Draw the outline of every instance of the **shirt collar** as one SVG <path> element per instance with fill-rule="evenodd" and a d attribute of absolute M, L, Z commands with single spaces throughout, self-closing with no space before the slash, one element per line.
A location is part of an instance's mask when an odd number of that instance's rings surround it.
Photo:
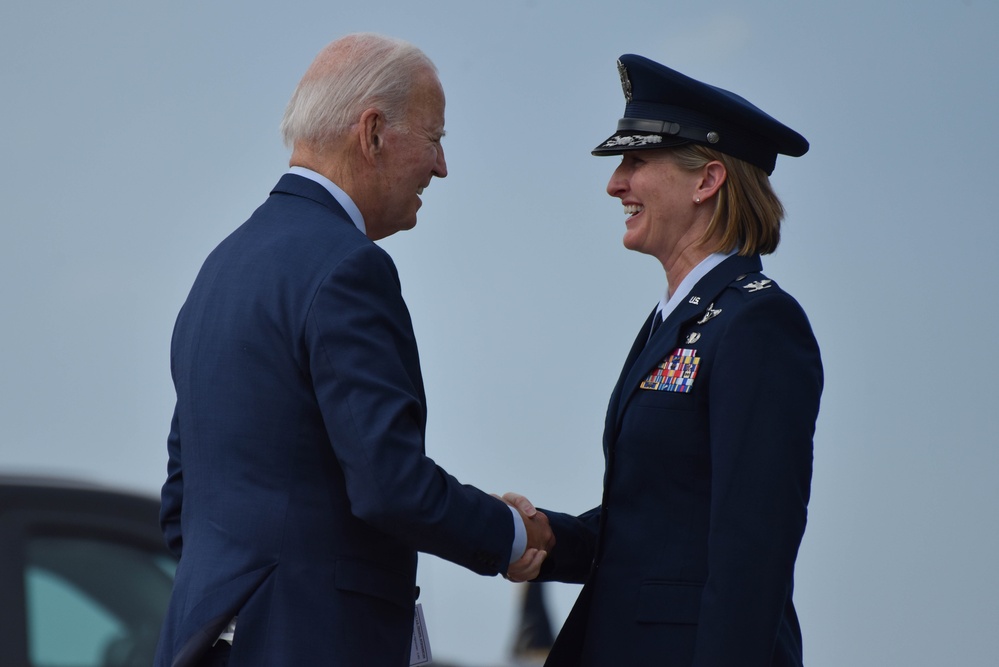
<path fill-rule="evenodd" d="M 305 167 L 297 166 L 291 166 L 288 172 L 311 180 L 325 187 L 336 200 L 344 209 L 353 223 L 361 232 L 366 234 L 366 229 L 362 214 L 358 208 L 346 193 L 338 186 L 330 180 L 321 174 Z"/>
<path fill-rule="evenodd" d="M 663 322 L 682 301 L 686 298 L 698 281 L 727 258 L 736 253 L 736 250 L 728 253 L 721 253 L 717 252 L 710 255 L 693 268 L 681 282 L 670 298 L 667 292 L 663 295 L 656 312 L 660 313 Z"/>

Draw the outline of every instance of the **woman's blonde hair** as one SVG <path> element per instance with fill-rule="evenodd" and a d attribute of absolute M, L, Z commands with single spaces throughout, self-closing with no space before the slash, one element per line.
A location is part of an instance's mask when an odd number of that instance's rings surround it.
<path fill-rule="evenodd" d="M 765 171 L 761 168 L 699 144 L 690 143 L 671 149 L 672 156 L 681 168 L 696 171 L 712 161 L 719 161 L 725 166 L 727 174 L 726 180 L 718 192 L 715 211 L 703 238 L 711 252 L 730 252 L 737 249 L 739 255 L 768 254 L 774 252 L 779 244 L 781 223 L 785 213 L 783 206 L 773 189 Z M 711 239 L 718 240 L 711 244 Z"/>

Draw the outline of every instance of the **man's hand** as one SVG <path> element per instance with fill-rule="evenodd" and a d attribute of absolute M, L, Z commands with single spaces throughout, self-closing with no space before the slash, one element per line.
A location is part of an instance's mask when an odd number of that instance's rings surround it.
<path fill-rule="evenodd" d="M 548 519 L 543 512 L 538 511 L 526 497 L 512 493 L 507 493 L 501 498 L 517 510 L 523 519 L 527 534 L 528 547 L 522 557 L 510 565 L 507 575 L 508 579 L 519 582 L 528 581 L 537 577 L 540 571 L 541 566 L 548 553 L 555 545 L 555 537 L 550 527 Z"/>
<path fill-rule="evenodd" d="M 539 572 L 547 553 L 538 549 L 528 548 L 519 560 L 511 563 L 505 577 L 507 579 L 514 582 L 525 582 L 533 580 L 538 576 Z"/>
<path fill-rule="evenodd" d="M 503 500 L 518 510 L 524 521 L 528 538 L 528 548 L 534 548 L 546 551 L 550 551 L 555 545 L 555 537 L 551 530 L 547 516 L 542 512 L 538 511 L 528 499 L 521 495 L 509 492 L 502 496 Z"/>

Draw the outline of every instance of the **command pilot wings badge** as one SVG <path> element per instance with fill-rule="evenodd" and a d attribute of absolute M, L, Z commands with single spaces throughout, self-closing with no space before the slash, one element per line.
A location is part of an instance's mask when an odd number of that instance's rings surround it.
<path fill-rule="evenodd" d="M 696 322 L 700 325 L 704 324 L 718 315 L 722 312 L 722 309 L 713 309 L 714 303 L 712 302 L 708 307 L 701 319 Z"/>

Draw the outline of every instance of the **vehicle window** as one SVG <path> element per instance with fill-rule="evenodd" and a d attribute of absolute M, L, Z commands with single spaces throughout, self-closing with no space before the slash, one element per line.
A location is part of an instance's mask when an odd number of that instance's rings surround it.
<path fill-rule="evenodd" d="M 26 572 L 26 590 L 28 605 L 29 653 L 32 665 L 50 666 L 101 665 L 104 647 L 114 638 L 124 634 L 124 626 L 71 582 L 42 568 L 29 567 Z"/>
<path fill-rule="evenodd" d="M 30 664 L 34 667 L 128 667 L 152 664 L 156 641 L 169 597 L 172 579 L 172 563 L 162 556 L 125 544 L 90 538 L 58 537 L 36 537 L 29 541 L 26 551 L 25 585 Z"/>

